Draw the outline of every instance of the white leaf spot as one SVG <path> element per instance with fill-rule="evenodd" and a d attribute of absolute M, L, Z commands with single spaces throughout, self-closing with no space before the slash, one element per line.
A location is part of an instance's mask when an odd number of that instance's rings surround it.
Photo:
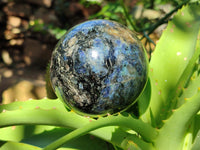
<path fill-rule="evenodd" d="M 181 52 L 177 52 L 177 56 L 180 56 L 181 54 Z"/>

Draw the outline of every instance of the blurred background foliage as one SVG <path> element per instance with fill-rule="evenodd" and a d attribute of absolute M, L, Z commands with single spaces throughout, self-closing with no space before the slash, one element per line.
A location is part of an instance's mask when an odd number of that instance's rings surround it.
<path fill-rule="evenodd" d="M 156 39 L 157 41 L 162 33 L 162 31 L 166 26 L 167 22 L 171 19 L 174 13 L 181 7 L 189 1 L 187 0 L 183 1 L 175 0 L 140 0 L 142 1 L 136 0 L 81 0 L 74 2 L 73 0 L 72 2 L 63 0 L 57 0 L 54 8 L 57 13 L 58 17 L 61 19 L 62 25 L 60 28 L 51 24 L 45 24 L 39 20 L 35 20 L 31 22 L 33 24 L 29 27 L 32 27 L 33 31 L 37 31 L 42 33 L 44 32 L 48 32 L 55 36 L 57 40 L 70 28 L 74 25 L 81 22 L 86 20 L 97 19 L 104 19 L 113 20 L 121 23 L 125 25 L 131 29 L 137 32 L 139 36 L 143 36 L 141 39 L 145 37 L 144 44 L 148 51 L 150 56 L 152 51 L 155 47 Z M 66 16 L 72 17 L 69 15 L 72 15 L 73 17 L 72 22 L 67 19 Z M 152 38 L 148 36 L 153 33 Z M 78 16 L 73 16 L 74 12 Z M 73 12 L 67 12 L 71 10 Z"/>
<path fill-rule="evenodd" d="M 116 21 L 122 23 L 132 30 L 136 31 L 138 36 L 142 41 L 149 55 L 149 59 L 154 48 L 168 22 L 180 7 L 189 2 L 189 0 L 179 1 L 181 0 L 1 0 L 0 3 L 0 79 L 0 102 L 5 103 L 9 103 L 16 100 L 25 100 L 31 98 L 35 98 L 39 99 L 46 96 L 45 87 L 45 71 L 53 50 L 57 42 L 65 32 L 75 25 L 84 21 L 92 19 L 107 19 Z"/>

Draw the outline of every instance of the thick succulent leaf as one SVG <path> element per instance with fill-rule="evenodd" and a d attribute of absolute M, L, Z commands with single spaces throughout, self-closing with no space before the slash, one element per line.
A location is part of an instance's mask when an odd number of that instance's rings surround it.
<path fill-rule="evenodd" d="M 200 144 L 200 125 L 199 127 L 200 123 L 200 112 L 195 118 L 195 126 L 194 137 L 195 135 L 193 146 L 192 144 L 192 149 L 190 150 L 199 150 Z"/>
<path fill-rule="evenodd" d="M 4 141 L 0 140 L 0 147 L 6 143 L 8 141 Z"/>
<path fill-rule="evenodd" d="M 0 140 L 7 141 L 12 141 L 19 142 L 23 139 L 25 139 L 33 136 L 34 135 L 42 133 L 45 131 L 47 131 L 51 130 L 55 128 L 54 126 L 35 125 L 21 125 L 19 126 L 13 126 L 2 128 L 0 128 Z"/>
<path fill-rule="evenodd" d="M 179 150 L 182 148 L 184 140 L 184 137 L 191 123 L 191 118 L 192 118 L 197 114 L 200 109 L 200 100 L 199 102 L 200 96 L 200 88 L 198 88 L 198 92 L 193 96 L 190 98 L 186 99 L 186 101 L 182 106 L 177 109 L 173 111 L 173 113 L 169 119 L 165 121 L 163 127 L 159 130 L 159 134 L 156 141 L 155 142 L 155 147 L 159 150 Z"/>
<path fill-rule="evenodd" d="M 133 130 L 140 134 L 146 141 L 152 141 L 156 138 L 158 134 L 156 130 L 157 129 L 152 128 L 150 125 L 145 123 L 140 120 L 134 118 L 129 114 L 123 113 L 122 115 L 120 114 L 117 116 L 108 116 L 105 118 L 99 118 L 98 120 L 94 121 L 92 121 L 81 128 L 79 128 L 68 134 L 60 138 L 43 149 L 46 150 L 51 149 L 55 149 L 60 146 L 66 142 L 73 140 L 75 138 L 79 137 L 79 136 L 87 134 L 87 133 L 97 129 L 108 126 L 116 126 L 125 127 Z M 142 146 L 147 147 L 144 149 L 152 149 L 152 145 L 149 143 L 141 142 L 140 140 L 140 143 L 138 142 Z M 132 145 L 132 143 L 128 143 L 126 144 Z M 122 138 L 126 139 L 126 137 L 124 137 Z M 136 140 L 139 141 L 139 138 Z"/>
<path fill-rule="evenodd" d="M 200 76 L 193 78 L 191 78 L 187 87 L 182 90 L 182 94 L 181 95 L 178 99 L 177 102 L 178 102 L 177 107 L 178 108 L 186 103 L 187 103 L 188 98 L 190 98 L 197 93 L 200 87 Z M 181 149 L 187 150 L 191 150 L 192 144 L 196 135 L 200 128 L 200 120 L 199 115 L 194 116 L 196 117 L 191 118 L 191 122 L 188 129 L 187 128 L 187 133 L 185 134 L 183 148 Z M 198 139 L 197 136 L 196 139 Z"/>
<path fill-rule="evenodd" d="M 65 144 L 61 147 L 60 146 L 59 150 L 69 150 L 67 149 L 74 150 L 78 150 L 76 149 L 83 150 L 93 150 L 94 148 L 97 150 L 109 149 L 111 150 L 113 149 L 112 145 L 102 140 L 91 135 L 87 135 L 80 137 L 70 142 Z M 40 147 L 44 147 L 52 142 L 65 135 L 72 131 L 71 129 L 62 128 L 58 128 L 58 127 L 51 130 L 43 132 L 43 133 L 35 135 L 31 137 L 25 139 L 20 142 L 22 142 L 27 144 L 34 145 Z M 96 146 L 97 145 L 99 146 Z"/>
<path fill-rule="evenodd" d="M 193 137 L 192 132 L 188 131 L 185 136 L 182 148 L 184 150 L 191 150 Z"/>
<path fill-rule="evenodd" d="M 151 122 L 150 111 L 151 110 L 154 117 L 157 122 L 158 126 L 161 124 L 161 121 L 166 118 L 166 112 L 170 111 L 168 109 L 175 105 L 177 101 L 172 101 L 176 95 L 177 87 L 180 81 L 179 81 L 182 75 L 194 53 L 200 26 L 200 5 L 190 4 L 192 5 L 185 6 L 180 10 L 176 14 L 172 21 L 170 21 L 167 28 L 164 32 L 157 45 L 152 57 L 150 64 L 150 69 L 151 91 L 151 98 L 149 107 L 147 110 L 145 115 L 143 115 L 143 120 L 148 121 L 146 122 Z M 194 67 L 194 63 L 189 66 Z M 182 88 L 181 86 L 177 88 Z M 192 70 L 193 68 L 188 69 Z"/>
<path fill-rule="evenodd" d="M 144 147 L 150 147 L 147 149 L 151 149 L 151 144 L 143 142 L 122 130 L 116 130 L 116 126 L 124 126 L 132 129 L 137 131 L 145 138 L 150 141 L 156 137 L 157 131 L 149 125 L 142 122 L 141 120 L 135 119 L 131 116 L 126 116 L 121 115 L 115 116 L 108 116 L 108 117 L 96 120 L 94 119 L 78 115 L 73 112 L 68 112 L 64 107 L 62 103 L 57 100 L 52 100 L 44 99 L 42 100 L 33 100 L 22 102 L 15 102 L 11 104 L 3 105 L 0 106 L 1 111 L 0 116 L 0 128 L 1 126 L 0 132 L 2 133 L 2 137 L 0 134 L 0 139 L 4 140 L 8 140 L 19 141 L 24 138 L 24 126 L 15 126 L 18 125 L 45 125 L 60 126 L 73 129 L 80 128 L 84 126 L 86 127 L 93 122 L 99 122 L 95 124 L 97 130 L 92 131 L 93 126 L 92 125 L 88 132 L 91 131 L 91 134 L 98 137 L 115 144 L 120 147 L 124 147 L 123 143 L 128 142 L 130 138 L 136 139 L 135 143 Z M 124 146 L 129 146 L 133 143 L 128 143 Z M 46 129 L 40 129 L 40 133 Z M 11 125 L 13 127 L 7 127 Z M 104 127 L 108 125 L 110 127 Z M 7 136 L 3 136 L 7 133 Z M 8 135 L 14 133 L 14 135 Z M 34 134 L 35 132 L 31 133 Z"/>
<path fill-rule="evenodd" d="M 72 129 L 55 127 L 54 126 L 34 125 L 23 125 L 19 126 L 15 126 L 7 127 L 0 129 L 0 137 L 2 144 L 2 145 L 6 143 L 6 141 L 12 141 L 16 144 L 18 142 L 19 142 L 32 145 L 39 147 L 43 147 L 49 144 L 60 137 L 65 135 L 72 131 Z M 103 140 L 101 140 L 92 135 L 88 135 L 81 137 L 76 140 L 70 142 L 66 144 L 61 148 L 59 148 L 65 150 L 69 149 L 72 150 L 74 149 L 87 150 L 91 149 L 95 147 L 95 145 L 99 145 L 100 146 L 96 149 L 106 149 L 108 146 L 110 150 L 111 148 L 112 150 L 112 145 L 108 143 L 107 143 Z M 6 146 L 6 147 L 10 146 L 10 144 Z"/>
<path fill-rule="evenodd" d="M 194 124 L 194 130 L 193 134 L 194 136 L 193 141 L 195 137 L 200 138 L 196 135 L 200 135 L 198 133 L 200 130 L 200 110 L 196 116 L 195 115 L 194 121 L 195 119 Z"/>
<path fill-rule="evenodd" d="M 14 142 L 8 142 L 1 146 L 0 148 L 2 150 L 41 150 L 41 148 L 34 146 L 22 143 Z"/>
<path fill-rule="evenodd" d="M 191 150 L 199 150 L 200 144 L 200 132 L 198 132 L 198 134 L 193 145 L 193 146 Z"/>
<path fill-rule="evenodd" d="M 28 125 L 32 124 L 32 125 L 36 124 L 47 125 L 55 125 L 68 127 L 73 128 L 78 128 L 89 122 L 90 118 L 78 115 L 73 112 L 68 112 L 65 108 L 62 102 L 58 100 L 53 100 L 44 99 L 40 100 L 31 100 L 23 102 L 15 102 L 10 104 L 2 105 L 0 107 L 1 112 L 0 115 L 0 128 L 15 125 Z"/>
<path fill-rule="evenodd" d="M 0 113 L 2 112 L 14 110 L 19 110 L 32 109 L 36 108 L 34 109 L 40 109 L 38 108 L 45 109 L 54 109 L 58 108 L 63 111 L 65 111 L 66 110 L 63 104 L 60 100 L 56 99 L 58 100 L 53 100 L 45 98 L 44 99 L 38 100 L 30 100 L 22 102 L 23 101 L 18 101 L 8 104 L 0 105 Z"/>
<path fill-rule="evenodd" d="M 179 107 L 175 110 L 173 110 L 173 112 L 171 116 L 168 120 L 164 121 L 164 124 L 159 133 L 158 140 L 155 142 L 159 145 L 158 147 L 162 145 L 164 148 L 166 145 L 166 149 L 176 150 L 181 149 L 182 144 L 183 145 L 182 149 L 187 150 L 191 150 L 192 144 L 194 140 L 195 135 L 197 140 L 198 139 L 196 135 L 200 128 L 199 124 L 200 122 L 199 115 L 195 115 L 200 109 L 200 100 L 199 102 L 200 96 L 200 76 L 198 76 L 194 78 L 189 79 L 191 80 L 188 85 L 187 88 L 182 91 L 183 94 L 179 97 L 177 101 L 181 102 L 180 107 Z M 168 142 L 167 146 L 166 143 L 160 141 L 164 140 Z"/>
<path fill-rule="evenodd" d="M 188 88 L 183 88 L 181 96 L 178 98 L 176 99 L 178 99 L 177 102 L 177 108 L 181 106 L 183 104 L 184 104 L 186 99 L 191 97 L 197 93 L 198 89 L 200 86 L 200 76 L 196 77 L 195 79 L 191 78 L 187 87 Z"/>
<path fill-rule="evenodd" d="M 142 116 L 146 111 L 148 107 L 150 102 L 151 92 L 151 85 L 150 80 L 149 78 L 146 86 L 143 92 L 138 99 L 139 112 L 139 116 L 142 117 Z"/>

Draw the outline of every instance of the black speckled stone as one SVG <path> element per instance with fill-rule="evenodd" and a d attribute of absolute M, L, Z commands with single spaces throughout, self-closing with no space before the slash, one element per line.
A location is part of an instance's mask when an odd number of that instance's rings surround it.
<path fill-rule="evenodd" d="M 147 81 L 148 63 L 145 52 L 140 41 L 138 39 L 134 33 L 124 26 L 116 22 L 105 20 L 91 20 L 78 25 L 69 30 L 61 39 L 58 43 L 52 55 L 51 66 L 50 68 L 51 82 L 57 94 L 61 96 L 68 108 L 72 109 L 77 113 L 90 116 L 110 114 L 116 113 L 126 109 L 129 106 L 134 103 L 142 91 Z"/>

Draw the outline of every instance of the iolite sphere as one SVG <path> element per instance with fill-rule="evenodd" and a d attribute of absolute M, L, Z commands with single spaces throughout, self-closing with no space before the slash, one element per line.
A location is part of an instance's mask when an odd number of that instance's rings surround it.
<path fill-rule="evenodd" d="M 50 76 L 53 87 L 58 97 L 62 99 L 66 106 L 71 109 L 80 114 L 91 116 L 110 114 L 116 113 L 124 110 L 134 103 L 142 91 L 147 81 L 148 67 L 148 61 L 144 50 L 141 43 L 133 32 L 124 26 L 116 22 L 105 20 L 92 20 L 79 24 L 71 29 L 61 38 L 52 54 L 50 69 Z"/>

